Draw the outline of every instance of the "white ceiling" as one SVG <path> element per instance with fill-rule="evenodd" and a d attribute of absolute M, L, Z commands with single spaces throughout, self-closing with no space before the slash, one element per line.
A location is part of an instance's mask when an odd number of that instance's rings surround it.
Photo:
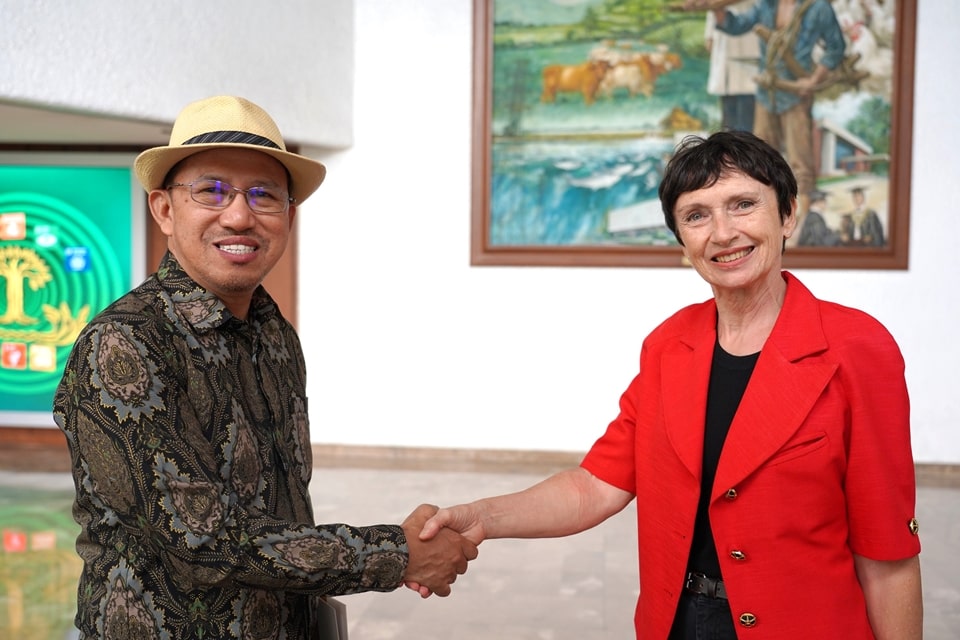
<path fill-rule="evenodd" d="M 0 144 L 109 145 L 122 145 L 151 146 L 167 144 L 170 132 L 170 124 L 129 120 L 38 108 L 16 104 L 0 102 Z"/>

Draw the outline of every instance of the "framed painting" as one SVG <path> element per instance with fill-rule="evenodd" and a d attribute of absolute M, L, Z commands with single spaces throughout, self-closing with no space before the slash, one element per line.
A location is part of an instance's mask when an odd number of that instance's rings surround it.
<path fill-rule="evenodd" d="M 471 250 L 472 265 L 611 266 L 682 266 L 680 246 L 665 225 L 657 194 L 662 171 L 677 143 L 689 135 L 705 135 L 726 128 L 751 130 L 780 147 L 794 169 L 799 185 L 799 232 L 789 240 L 783 264 L 789 268 L 907 269 L 908 263 L 914 48 L 917 0 L 797 0 L 794 16 L 776 18 L 777 0 L 474 0 L 474 69 Z M 778 143 L 770 132 L 786 128 L 803 132 Z M 799 87 L 817 64 L 831 71 Z M 721 31 L 713 8 L 724 9 Z M 796 113 L 806 114 L 797 126 Z"/>

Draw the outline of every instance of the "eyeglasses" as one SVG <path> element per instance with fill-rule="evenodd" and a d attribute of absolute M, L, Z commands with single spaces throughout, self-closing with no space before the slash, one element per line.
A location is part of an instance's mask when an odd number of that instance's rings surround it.
<path fill-rule="evenodd" d="M 232 203 L 237 193 L 242 193 L 250 209 L 257 213 L 268 215 L 279 215 L 285 213 L 294 199 L 289 196 L 288 192 L 278 187 L 258 186 L 242 189 L 220 180 L 207 179 L 186 183 L 174 183 L 167 186 L 167 190 L 177 187 L 185 187 L 189 188 L 192 200 L 207 207 L 215 209 L 224 209 Z"/>

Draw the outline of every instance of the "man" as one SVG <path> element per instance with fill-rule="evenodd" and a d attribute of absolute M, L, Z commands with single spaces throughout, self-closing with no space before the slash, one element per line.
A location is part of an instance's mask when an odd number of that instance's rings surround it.
<path fill-rule="evenodd" d="M 757 80 L 756 106 L 753 133 L 785 153 L 798 182 L 798 222 L 802 222 L 808 209 L 807 194 L 815 188 L 816 168 L 813 140 L 813 125 L 812 110 L 815 92 L 844 61 L 846 46 L 843 33 L 829 0 L 757 0 L 753 6 L 737 12 L 722 8 L 713 10 L 718 30 L 733 35 L 743 34 L 753 29 L 760 34 L 761 72 Z M 694 0 L 687 5 L 693 8 L 705 8 L 714 3 L 703 0 Z M 822 50 L 815 62 L 813 53 L 816 49 Z"/>
<path fill-rule="evenodd" d="M 708 94 L 718 96 L 720 100 L 722 128 L 752 131 L 754 121 L 756 84 L 753 78 L 760 55 L 758 39 L 754 34 L 745 34 L 741 36 L 731 36 L 716 29 L 716 14 L 711 11 L 706 14 L 704 42 L 710 53 L 710 64 L 706 88 Z M 754 0 L 740 0 L 731 7 L 736 11 L 747 8 Z"/>
<path fill-rule="evenodd" d="M 886 243 L 882 224 L 878 215 L 875 210 L 867 206 L 864 189 L 860 187 L 854 187 L 851 191 L 854 207 L 853 211 L 842 215 L 840 229 L 840 239 L 842 244 L 846 246 L 865 247 L 883 247 Z"/>
<path fill-rule="evenodd" d="M 826 205 L 827 193 L 818 189 L 810 192 L 810 209 L 804 220 L 797 242 L 798 246 L 836 246 L 840 243 L 837 232 L 829 228 L 823 215 Z"/>
<path fill-rule="evenodd" d="M 475 545 L 452 533 L 435 544 L 423 544 L 416 533 L 436 508 L 423 504 L 401 525 L 314 524 L 309 489 L 312 465 L 305 385 L 305 363 L 298 336 L 260 284 L 285 251 L 298 205 L 319 187 L 326 173 L 323 164 L 287 151 L 277 126 L 264 110 L 243 98 L 219 96 L 188 104 L 175 121 L 169 145 L 146 150 L 135 161 L 135 172 L 147 193 L 151 213 L 168 240 L 168 250 L 156 273 L 94 318 L 78 338 L 55 396 L 54 417 L 69 443 L 76 489 L 75 517 L 81 528 L 76 547 L 84 562 L 78 593 L 77 623 L 81 638 L 284 638 L 296 640 L 316 637 L 319 596 L 366 591 L 389 591 L 418 575 L 443 595 L 477 552 Z"/>

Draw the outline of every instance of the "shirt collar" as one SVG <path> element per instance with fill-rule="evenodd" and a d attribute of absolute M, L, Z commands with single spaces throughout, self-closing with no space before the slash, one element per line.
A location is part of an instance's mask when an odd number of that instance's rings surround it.
<path fill-rule="evenodd" d="M 222 327 L 231 321 L 241 322 L 216 295 L 210 292 L 191 279 L 173 254 L 167 250 L 156 273 L 157 280 L 173 302 L 178 315 L 197 330 L 208 330 Z M 248 320 L 252 325 L 262 325 L 269 319 L 279 315 L 279 310 L 275 302 L 261 285 L 255 290 L 252 298 Z"/>

